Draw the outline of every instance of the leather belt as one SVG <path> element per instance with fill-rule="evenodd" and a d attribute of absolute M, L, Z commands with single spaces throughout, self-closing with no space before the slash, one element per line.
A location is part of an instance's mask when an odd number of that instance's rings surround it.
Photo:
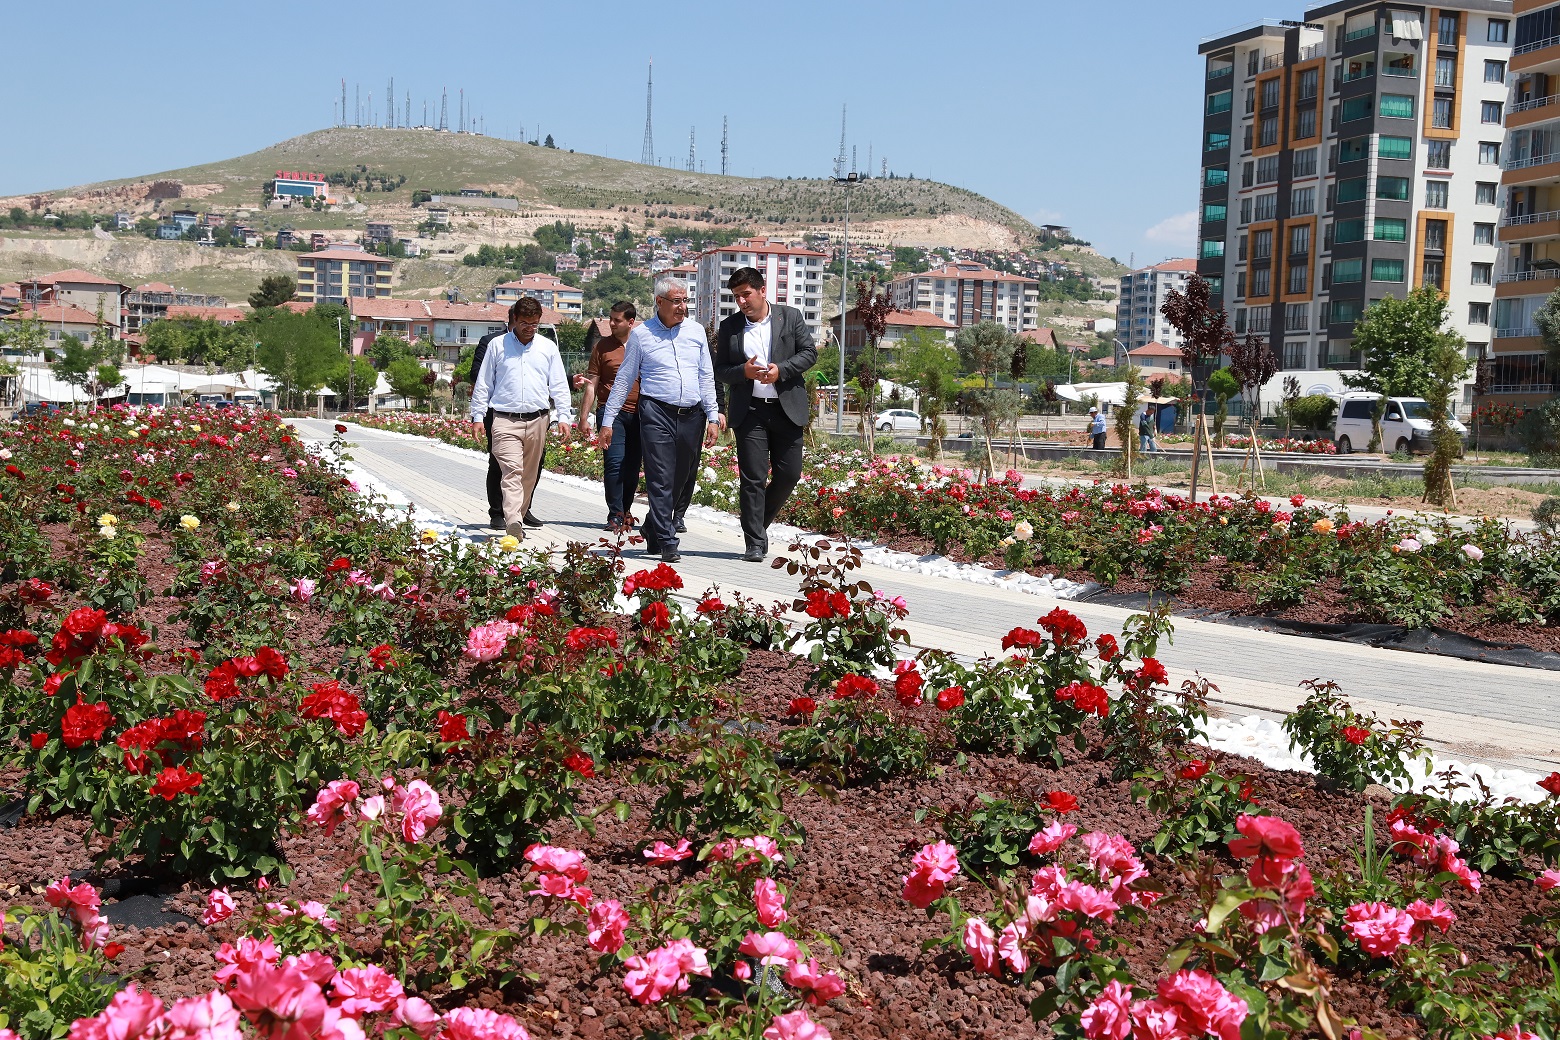
<path fill-rule="evenodd" d="M 513 421 L 531 421 L 549 414 L 548 408 L 534 411 L 522 413 L 516 413 L 494 410 L 494 416 L 501 417 Z"/>

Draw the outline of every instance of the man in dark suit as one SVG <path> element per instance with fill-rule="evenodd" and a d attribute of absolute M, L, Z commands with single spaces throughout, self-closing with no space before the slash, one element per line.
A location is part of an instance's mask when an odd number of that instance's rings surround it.
<path fill-rule="evenodd" d="M 803 376 L 817 361 L 817 350 L 800 310 L 767 301 L 764 275 L 750 266 L 733 272 L 727 283 L 740 311 L 721 322 L 717 334 L 715 379 L 729 386 L 727 417 L 736 437 L 740 480 L 740 513 L 746 548 L 742 560 L 761 563 L 768 554 L 767 530 L 786 503 L 802 474 L 803 434 L 810 419 L 810 403 Z"/>
<path fill-rule="evenodd" d="M 498 462 L 492 453 L 492 435 L 493 413 L 489 408 L 482 419 L 488 447 L 488 467 L 486 477 L 486 488 L 491 528 L 502 531 L 506 527 L 501 486 L 502 477 Z M 508 330 L 504 329 L 489 333 L 480 338 L 474 350 L 470 368 L 470 381 L 474 386 L 490 342 L 505 335 Z M 527 510 L 522 521 L 527 528 L 538 528 L 543 525 L 535 516 L 533 511 Z M 531 488 L 531 495 L 534 501 L 535 483 Z M 538 484 L 541 471 L 538 467 Z"/>

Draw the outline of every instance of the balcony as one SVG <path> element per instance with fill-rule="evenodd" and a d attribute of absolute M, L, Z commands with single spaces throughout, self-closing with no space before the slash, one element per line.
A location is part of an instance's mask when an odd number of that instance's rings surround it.
<path fill-rule="evenodd" d="M 1501 275 L 1499 279 L 1499 284 L 1518 284 L 1528 282 L 1541 282 L 1555 280 L 1560 280 L 1560 268 L 1546 270 L 1537 269 Z M 1514 293 L 1510 295 L 1535 295 L 1538 293 Z M 1548 292 L 1546 288 L 1543 292 Z"/>
<path fill-rule="evenodd" d="M 1503 242 L 1529 241 L 1546 238 L 1560 237 L 1560 211 L 1543 212 L 1510 216 L 1502 220 L 1500 237 Z"/>
<path fill-rule="evenodd" d="M 1325 49 L 1323 43 L 1318 43 L 1301 48 L 1299 52 L 1299 62 L 1305 62 L 1317 59 L 1323 57 L 1325 53 Z"/>
<path fill-rule="evenodd" d="M 1220 68 L 1212 68 L 1207 71 L 1207 79 L 1211 81 L 1233 75 L 1234 69 L 1233 65 Z"/>
<path fill-rule="evenodd" d="M 1374 23 L 1370 25 L 1347 33 L 1342 37 L 1345 44 L 1371 36 L 1375 35 L 1377 31 L 1377 27 Z"/>
<path fill-rule="evenodd" d="M 1494 333 L 1494 339 L 1512 339 L 1537 338 L 1541 336 L 1540 330 L 1535 326 L 1523 326 L 1519 327 L 1495 328 Z"/>
<path fill-rule="evenodd" d="M 1560 59 L 1560 36 L 1552 36 L 1545 39 L 1531 42 L 1513 48 L 1510 66 L 1512 72 L 1530 71 Z"/>
<path fill-rule="evenodd" d="M 1263 58 L 1260 68 L 1264 72 L 1281 67 L 1286 63 L 1283 54 L 1278 54 L 1268 55 Z"/>
<path fill-rule="evenodd" d="M 1490 386 L 1486 392 L 1490 395 L 1533 394 L 1550 394 L 1554 392 L 1553 384 L 1548 383 L 1532 383 L 1528 384 L 1495 384 Z"/>
<path fill-rule="evenodd" d="M 1546 154 L 1509 158 L 1504 161 L 1501 183 L 1505 185 L 1541 184 L 1560 177 L 1560 152 L 1552 152 Z"/>

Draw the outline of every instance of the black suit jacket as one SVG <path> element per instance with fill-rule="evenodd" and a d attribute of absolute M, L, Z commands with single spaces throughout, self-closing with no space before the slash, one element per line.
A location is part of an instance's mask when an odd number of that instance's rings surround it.
<path fill-rule="evenodd" d="M 782 408 L 788 418 L 799 426 L 806 426 L 810 420 L 811 403 L 805 384 L 804 374 L 817 362 L 817 350 L 801 312 L 790 306 L 771 303 L 771 338 L 770 361 L 779 367 L 780 378 L 775 385 Z M 745 373 L 744 332 L 747 318 L 739 312 L 723 320 L 718 327 L 715 361 L 715 379 L 730 386 L 727 414 L 730 427 L 737 428 L 746 415 L 752 396 L 752 380 Z"/>

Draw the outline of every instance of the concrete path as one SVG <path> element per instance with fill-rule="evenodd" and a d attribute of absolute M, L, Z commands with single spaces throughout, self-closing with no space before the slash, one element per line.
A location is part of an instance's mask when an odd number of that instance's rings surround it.
<path fill-rule="evenodd" d="M 1423 720 L 1430 740 L 1456 757 L 1544 771 L 1560 766 L 1560 674 L 1283 635 L 1177 618 L 1173 644 L 1161 647 L 1160 657 L 1175 684 L 1197 673 L 1219 686 L 1218 703 L 1227 714 L 1282 714 L 1303 699 L 1298 683 L 1316 677 L 1337 679 L 1356 707 L 1389 717 Z M 875 587 L 907 597 L 911 607 L 908 628 L 916 645 L 938 647 L 971 657 L 998 653 L 1002 635 L 1017 625 L 1033 626 L 1037 617 L 1060 603 L 1084 620 L 1091 632 L 1118 632 L 1131 612 L 1121 608 L 1063 601 L 1014 590 L 869 566 L 862 573 Z M 487 534 L 483 460 L 435 444 L 354 426 L 347 436 L 355 463 L 423 509 L 467 526 L 474 537 Z M 742 539 L 738 529 L 690 517 L 678 568 L 692 593 L 714 584 L 767 602 L 793 599 L 797 584 L 781 570 L 741 561 Z M 527 542 L 555 545 L 599 539 L 606 510 L 600 491 L 544 477 L 533 510 L 546 523 Z M 330 423 L 296 419 L 300 434 L 313 442 L 330 438 Z"/>

